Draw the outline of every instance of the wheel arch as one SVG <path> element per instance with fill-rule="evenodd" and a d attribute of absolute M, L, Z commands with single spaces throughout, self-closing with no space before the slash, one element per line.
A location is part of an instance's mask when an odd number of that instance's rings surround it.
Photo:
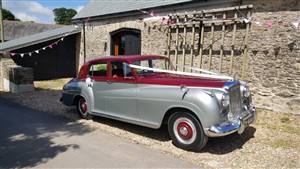
<path fill-rule="evenodd" d="M 80 98 L 82 98 L 87 99 L 83 96 L 81 95 L 78 95 L 74 96 L 72 104 L 75 105 L 76 105 Z"/>
<path fill-rule="evenodd" d="M 189 109 L 190 108 L 180 107 L 171 107 L 173 108 L 169 108 L 164 115 L 162 123 L 162 125 L 164 125 L 168 124 L 168 119 L 169 121 L 170 116 L 176 112 L 181 111 L 186 111 L 188 112 L 197 119 L 201 126 L 203 127 L 202 123 L 200 119 L 195 112 Z"/>

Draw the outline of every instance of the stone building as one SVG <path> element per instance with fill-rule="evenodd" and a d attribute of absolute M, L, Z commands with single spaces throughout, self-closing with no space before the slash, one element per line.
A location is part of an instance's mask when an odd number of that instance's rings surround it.
<path fill-rule="evenodd" d="M 168 37 L 163 26 L 157 24 L 157 16 L 166 16 L 172 14 L 179 13 L 186 15 L 194 12 L 212 9 L 225 9 L 229 7 L 238 7 L 244 5 L 253 5 L 251 17 L 244 16 L 251 24 L 251 29 L 249 35 L 248 44 L 246 44 L 248 58 L 244 80 L 248 81 L 254 91 L 254 97 L 256 104 L 260 107 L 275 110 L 281 112 L 290 112 L 300 114 L 300 39 L 300 2 L 296 0 L 208 0 L 204 1 L 198 0 L 138 1 L 101 1 L 91 0 L 89 4 L 76 15 L 73 19 L 75 24 L 82 26 L 80 57 L 80 64 L 95 57 L 110 55 L 144 54 L 167 55 L 168 43 Z M 237 47 L 241 46 L 245 47 L 244 34 L 241 36 L 237 37 Z M 224 66 L 225 68 L 230 55 L 224 54 Z M 229 42 L 225 41 L 225 48 L 230 48 Z M 240 62 L 237 62 L 235 66 L 239 66 Z M 213 64 L 218 60 L 213 59 Z M 246 52 L 243 47 L 242 52 Z M 195 66 L 200 63 L 194 63 Z"/>

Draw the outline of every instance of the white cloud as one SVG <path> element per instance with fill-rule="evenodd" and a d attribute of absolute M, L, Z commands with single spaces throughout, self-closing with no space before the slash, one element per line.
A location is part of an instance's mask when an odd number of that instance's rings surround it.
<path fill-rule="evenodd" d="M 54 15 L 52 11 L 49 7 L 45 6 L 40 3 L 36 1 L 30 0 L 29 1 L 25 0 L 3 0 L 3 8 L 10 10 L 16 17 L 22 20 L 27 21 L 31 21 L 47 23 L 53 23 L 53 21 Z"/>
<path fill-rule="evenodd" d="M 33 13 L 41 14 L 44 15 L 51 16 L 53 15 L 52 10 L 35 1 L 19 1 L 19 4 L 27 10 Z"/>
<path fill-rule="evenodd" d="M 23 21 L 30 21 L 39 22 L 39 19 L 37 17 L 29 15 L 29 14 L 22 12 L 16 12 L 15 15 L 17 18 L 22 20 Z"/>
<path fill-rule="evenodd" d="M 75 10 L 78 12 L 80 12 L 83 8 L 85 6 L 78 6 Z"/>

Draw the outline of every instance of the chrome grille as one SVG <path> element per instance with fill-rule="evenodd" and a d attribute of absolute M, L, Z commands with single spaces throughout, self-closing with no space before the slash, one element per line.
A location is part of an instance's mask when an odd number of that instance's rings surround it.
<path fill-rule="evenodd" d="M 231 113 L 235 116 L 239 114 L 240 113 L 242 108 L 241 101 L 240 85 L 236 85 L 234 86 L 229 89 L 230 103 L 230 109 Z"/>

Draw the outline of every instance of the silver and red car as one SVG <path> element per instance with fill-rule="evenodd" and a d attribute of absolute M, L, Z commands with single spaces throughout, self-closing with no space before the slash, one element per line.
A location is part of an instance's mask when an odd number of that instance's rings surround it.
<path fill-rule="evenodd" d="M 160 128 L 163 124 L 167 124 L 169 133 L 174 145 L 185 150 L 198 151 L 202 149 L 206 144 L 209 137 L 218 137 L 227 135 L 237 132 L 241 134 L 248 125 L 254 122 L 256 116 L 256 112 L 251 99 L 251 94 L 248 86 L 244 82 L 221 76 L 211 76 L 204 74 L 197 75 L 196 73 L 188 73 L 176 71 L 174 67 L 168 58 L 161 56 L 139 56 L 120 56 L 102 57 L 85 63 L 81 68 L 78 77 L 73 79 L 64 86 L 61 101 L 68 106 L 77 106 L 77 110 L 80 116 L 87 119 L 93 116 L 100 116 L 148 127 L 156 129 Z"/>

